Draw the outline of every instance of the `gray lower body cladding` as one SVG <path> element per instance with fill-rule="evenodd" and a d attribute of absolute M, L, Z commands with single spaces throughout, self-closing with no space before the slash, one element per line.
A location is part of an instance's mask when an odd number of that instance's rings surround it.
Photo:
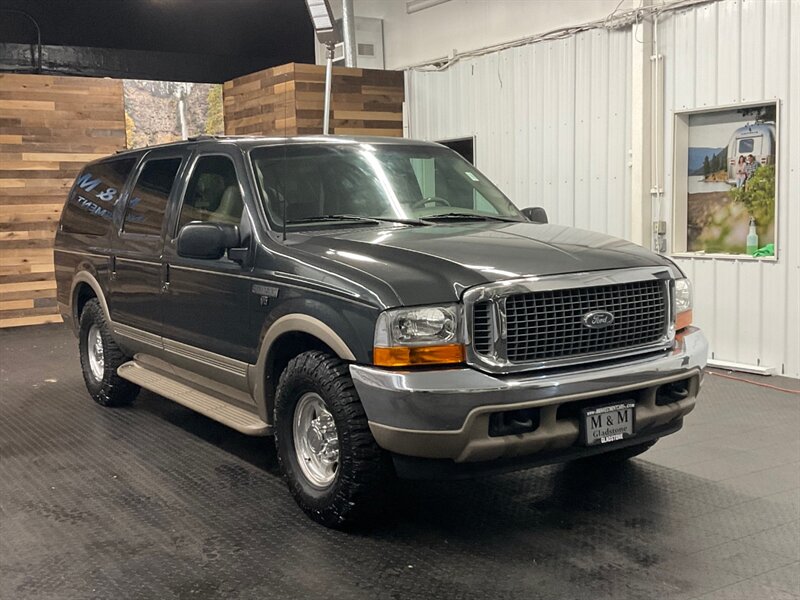
<path fill-rule="evenodd" d="M 582 448 L 580 440 L 581 426 L 575 409 L 587 405 L 601 405 L 613 398 L 627 397 L 635 400 L 636 437 L 625 441 L 668 434 L 678 429 L 682 420 L 694 407 L 707 357 L 707 342 L 699 330 L 690 328 L 677 337 L 674 349 L 619 363 L 598 363 L 580 371 L 573 370 L 556 373 L 499 377 L 468 368 L 415 371 L 391 371 L 358 365 L 351 365 L 351 374 L 378 443 L 391 452 L 408 457 L 449 460 L 458 463 L 472 463 L 540 454 L 544 456 L 566 455 Z M 493 414 L 521 410 L 535 410 L 537 423 L 534 429 L 509 435 L 490 435 Z M 682 394 L 665 400 L 663 391 L 673 385 L 681 386 Z"/>
<path fill-rule="evenodd" d="M 402 479 L 432 480 L 453 479 L 464 479 L 504 473 L 587 458 L 610 451 L 652 442 L 678 431 L 683 427 L 683 419 L 679 418 L 665 426 L 661 426 L 635 437 L 605 445 L 588 447 L 576 445 L 563 449 L 559 449 L 520 456 L 510 456 L 489 461 L 473 462 L 456 462 L 450 459 L 421 458 L 393 453 L 392 456 L 396 473 Z"/>

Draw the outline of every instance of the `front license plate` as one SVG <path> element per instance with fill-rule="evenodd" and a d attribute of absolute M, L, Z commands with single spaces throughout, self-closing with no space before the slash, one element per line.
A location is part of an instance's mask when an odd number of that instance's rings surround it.
<path fill-rule="evenodd" d="M 584 428 L 584 443 L 589 446 L 613 442 L 630 437 L 634 435 L 634 411 L 635 403 L 631 401 L 625 401 L 611 405 L 583 409 Z"/>

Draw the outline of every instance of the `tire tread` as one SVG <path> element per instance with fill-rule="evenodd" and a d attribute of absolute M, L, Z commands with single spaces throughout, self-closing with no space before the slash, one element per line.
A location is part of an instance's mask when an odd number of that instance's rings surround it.
<path fill-rule="evenodd" d="M 278 459 L 290 490 L 300 507 L 313 519 L 329 527 L 340 528 L 367 520 L 374 515 L 381 504 L 380 499 L 391 479 L 392 469 L 388 456 L 376 443 L 369 428 L 367 417 L 350 376 L 347 364 L 338 358 L 321 351 L 307 351 L 291 360 L 279 378 L 275 405 L 276 443 Z M 340 456 L 340 471 L 326 504 L 322 507 L 311 499 L 298 479 L 302 474 L 296 473 L 289 451 L 294 452 L 293 446 L 288 445 L 285 438 L 288 434 L 279 420 L 289 419 L 289 428 L 297 399 L 305 388 L 317 388 L 335 419 L 340 440 L 340 451 L 348 450 L 348 456 Z"/>
<path fill-rule="evenodd" d="M 140 389 L 139 386 L 120 377 L 117 373 L 117 368 L 130 359 L 115 341 L 98 300 L 94 298 L 86 302 L 80 316 L 79 342 L 81 367 L 87 388 L 95 402 L 105 407 L 116 407 L 129 405 L 136 397 Z M 86 337 L 92 324 L 99 325 L 103 342 L 103 353 L 105 370 L 103 380 L 98 384 L 93 378 L 88 362 L 88 354 L 86 346 Z"/>

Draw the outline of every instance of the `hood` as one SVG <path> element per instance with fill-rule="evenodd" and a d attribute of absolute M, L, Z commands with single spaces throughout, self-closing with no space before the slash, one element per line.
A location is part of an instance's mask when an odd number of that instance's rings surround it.
<path fill-rule="evenodd" d="M 541 276 L 601 270 L 656 266 L 673 266 L 668 260 L 633 243 L 599 233 L 563 226 L 525 222 L 470 222 L 416 227 L 389 227 L 318 231 L 291 235 L 290 245 L 311 255 L 325 258 L 353 270 L 349 277 L 362 277 L 379 280 L 394 291 L 400 304 L 409 305 L 456 301 L 466 288 L 489 282 L 531 276 Z"/>

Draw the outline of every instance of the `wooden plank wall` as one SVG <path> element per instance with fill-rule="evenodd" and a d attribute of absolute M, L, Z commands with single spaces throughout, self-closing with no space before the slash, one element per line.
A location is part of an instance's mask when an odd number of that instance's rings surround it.
<path fill-rule="evenodd" d="M 112 153 L 125 147 L 125 129 L 121 80 L 22 74 L 0 74 L 0 328 L 56 322 L 61 320 L 56 306 L 52 246 L 55 229 L 68 191 L 79 170 L 86 162 Z"/>
<path fill-rule="evenodd" d="M 61 321 L 56 307 L 52 252 L 53 236 L 67 192 L 83 164 L 125 147 L 125 135 L 122 80 L 23 74 L 0 74 L 0 328 Z M 274 135 L 320 134 L 322 129 L 325 67 L 291 63 L 234 79 L 224 85 L 225 132 L 231 134 Z M 331 129 L 333 134 L 402 136 L 403 72 L 339 68 L 334 68 Z"/>
<path fill-rule="evenodd" d="M 244 76 L 225 83 L 223 89 L 224 100 L 225 130 L 227 134 L 278 135 L 321 134 L 323 121 L 325 66 L 291 63 Z M 404 77 L 402 72 L 335 67 L 333 71 L 331 133 L 343 135 L 360 135 L 403 136 L 402 107 L 404 99 Z"/>
<path fill-rule="evenodd" d="M 294 63 L 288 64 L 252 73 L 227 82 L 223 86 L 223 105 L 225 133 L 229 135 L 296 135 Z"/>

